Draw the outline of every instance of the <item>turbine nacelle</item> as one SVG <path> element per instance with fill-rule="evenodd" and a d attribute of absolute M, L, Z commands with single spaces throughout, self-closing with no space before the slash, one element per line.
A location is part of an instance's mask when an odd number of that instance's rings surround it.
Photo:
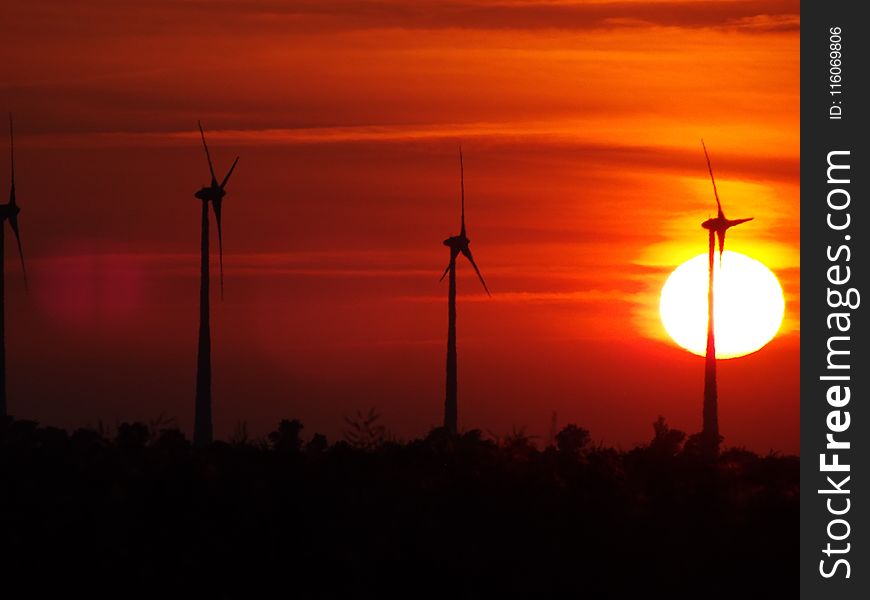
<path fill-rule="evenodd" d="M 12 116 L 10 112 L 9 117 L 10 147 L 10 174 L 11 178 L 9 200 L 6 204 L 0 205 L 0 227 L 2 227 L 4 221 L 8 221 L 11 228 L 16 239 L 24 280 L 25 292 L 28 288 L 27 274 L 23 254 L 18 217 L 21 210 L 16 201 L 15 175 L 14 152 L 14 136 Z"/>
<path fill-rule="evenodd" d="M 717 237 L 721 265 L 722 256 L 724 249 L 726 231 L 730 228 L 749 221 L 753 218 L 730 220 L 725 217 L 719 197 L 718 192 L 709 157 L 704 143 L 702 138 L 702 143 L 714 193 L 714 195 L 717 205 L 717 217 L 709 219 L 701 224 L 702 228 L 706 229 L 710 231 L 710 245 L 711 259 L 712 261 L 713 241 L 712 237 L 715 232 Z"/>
<path fill-rule="evenodd" d="M 451 249 L 449 262 L 440 279 L 443 280 L 452 269 L 455 271 L 456 263 L 456 259 L 460 253 L 470 262 L 487 294 L 491 295 L 484 279 L 474 259 L 469 247 L 470 241 L 466 234 L 464 202 L 464 168 L 461 147 L 460 148 L 461 194 L 461 226 L 459 235 L 453 236 L 443 241 L 443 245 Z"/>
<path fill-rule="evenodd" d="M 711 218 L 701 224 L 702 228 L 714 231 L 723 231 L 740 224 L 753 220 L 753 218 L 749 218 L 732 220 L 722 217 L 715 218 Z"/>
<path fill-rule="evenodd" d="M 0 204 L 0 220 L 8 219 L 16 217 L 21 211 L 20 207 L 15 203 L 12 202 L 4 204 Z"/>
<path fill-rule="evenodd" d="M 463 235 L 459 235 L 457 236 L 453 236 L 444 240 L 442 244 L 458 251 L 460 251 L 463 249 L 467 249 L 470 243 L 470 239 Z"/>
<path fill-rule="evenodd" d="M 201 136 L 203 147 L 206 155 L 211 178 L 211 183 L 207 186 L 203 187 L 194 194 L 195 197 L 204 201 L 219 201 L 226 195 L 225 188 L 239 160 L 238 155 L 235 159 L 223 180 L 219 183 L 217 179 L 201 123 L 197 122 Z"/>
<path fill-rule="evenodd" d="M 222 212 L 221 208 L 223 199 L 226 194 L 225 188 L 239 160 L 238 155 L 235 159 L 227 173 L 222 181 L 218 183 L 201 123 L 198 121 L 198 125 L 211 176 L 211 184 L 202 188 L 194 194 L 195 197 L 207 203 L 210 201 L 215 215 L 218 237 L 220 271 L 221 291 L 221 297 L 223 297 L 223 273 L 222 250 Z M 207 210 L 207 206 L 203 208 Z"/>
<path fill-rule="evenodd" d="M 220 201 L 226 195 L 226 191 L 219 187 L 207 186 L 202 188 L 194 194 L 195 197 L 204 201 Z"/>

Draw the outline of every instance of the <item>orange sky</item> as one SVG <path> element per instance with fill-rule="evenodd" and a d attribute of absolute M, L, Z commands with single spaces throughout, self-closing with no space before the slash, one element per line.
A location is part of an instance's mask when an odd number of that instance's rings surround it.
<path fill-rule="evenodd" d="M 194 124 L 203 119 L 219 172 L 241 155 L 224 207 L 226 299 L 213 308 L 215 432 L 226 436 L 240 419 L 261 434 L 283 417 L 300 417 L 312 431 L 340 435 L 343 416 L 374 405 L 398 437 L 419 436 L 442 418 L 447 285 L 437 283 L 449 255 L 440 241 L 458 230 L 458 144 L 464 145 L 469 238 L 494 297 L 486 299 L 466 263 L 459 264 L 459 404 L 461 426 L 503 433 L 521 425 L 545 441 L 551 417 L 587 426 L 599 441 L 627 446 L 650 437 L 657 414 L 690 433 L 699 430 L 704 362 L 667 340 L 657 317 L 658 292 L 671 268 L 707 248 L 700 222 L 716 212 L 699 138 L 707 141 L 727 215 L 757 219 L 728 235 L 728 247 L 762 260 L 779 276 L 786 293 L 786 321 L 780 336 L 758 354 L 720 364 L 720 423 L 727 444 L 797 452 L 799 413 L 799 22 L 797 1 L 535 2 L 357 0 L 126 2 L 5 2 L 0 9 L 0 109 L 14 111 L 18 136 L 16 180 L 32 286 L 27 298 L 7 241 L 7 310 L 10 412 L 64 426 L 173 414 L 186 429 L 192 424 L 198 280 L 199 203 L 191 194 L 209 179 Z M 0 183 L 8 184 L 8 166 L 2 161 Z"/>

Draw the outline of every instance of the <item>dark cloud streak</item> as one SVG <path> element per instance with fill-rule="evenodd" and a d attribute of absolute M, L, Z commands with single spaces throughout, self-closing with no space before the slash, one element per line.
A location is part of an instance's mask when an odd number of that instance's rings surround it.
<path fill-rule="evenodd" d="M 221 0 L 126 2 L 121 3 L 105 0 L 89 0 L 72 5 L 58 1 L 38 2 L 9 11 L 10 30 L 14 33 L 24 19 L 44 19 L 53 23 L 53 33 L 86 31 L 94 27 L 104 30 L 106 23 L 114 24 L 116 33 L 128 33 L 140 31 L 241 32 L 252 29 L 264 32 L 279 30 L 298 33 L 319 33 L 331 30 L 359 30 L 388 28 L 421 29 L 538 30 L 542 29 L 587 30 L 649 25 L 666 27 L 744 29 L 749 31 L 794 30 L 799 29 L 799 0 L 664 1 L 660 2 L 637 1 L 588 3 L 455 1 L 451 2 L 384 0 L 306 0 L 293 2 Z M 66 13 L 70 18 L 57 20 L 58 13 Z"/>

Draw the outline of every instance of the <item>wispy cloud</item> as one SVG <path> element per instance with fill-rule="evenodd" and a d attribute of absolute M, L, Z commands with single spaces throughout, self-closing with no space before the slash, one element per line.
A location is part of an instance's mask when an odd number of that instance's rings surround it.
<path fill-rule="evenodd" d="M 724 0 L 704 1 L 690 0 L 590 2 L 566 1 L 455 0 L 451 1 L 421 0 L 406 2 L 399 0 L 299 0 L 288 2 L 273 0 L 154 0 L 147 2 L 92 0 L 71 3 L 55 0 L 25 8 L 26 14 L 47 16 L 63 10 L 89 19 L 69 19 L 68 25 L 88 29 L 95 22 L 101 25 L 115 23 L 127 30 L 152 29 L 162 31 L 198 27 L 209 31 L 244 30 L 256 27 L 268 31 L 278 29 L 303 33 L 316 29 L 499 29 L 529 30 L 550 29 L 581 30 L 622 27 L 656 26 L 700 28 L 705 27 L 741 29 L 792 30 L 798 27 L 799 2 L 795 0 Z"/>
<path fill-rule="evenodd" d="M 494 292 L 491 297 L 483 293 L 462 294 L 463 301 L 478 302 L 521 303 L 571 304 L 589 302 L 616 302 L 631 303 L 635 301 L 638 295 L 637 293 L 616 289 L 591 289 L 587 290 L 563 291 L 518 291 Z M 399 301 L 404 301 L 430 303 L 432 302 L 441 303 L 445 302 L 445 295 L 434 295 L 402 296 L 395 298 Z"/>

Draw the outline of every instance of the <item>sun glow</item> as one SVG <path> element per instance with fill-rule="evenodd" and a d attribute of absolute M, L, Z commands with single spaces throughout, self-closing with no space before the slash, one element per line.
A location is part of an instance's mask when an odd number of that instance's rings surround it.
<path fill-rule="evenodd" d="M 714 317 L 716 352 L 718 358 L 733 358 L 757 351 L 774 338 L 782 323 L 785 305 L 781 286 L 775 275 L 761 262 L 735 252 L 725 251 L 720 269 L 718 253 L 714 261 Z M 686 261 L 672 272 L 662 289 L 660 303 L 660 316 L 665 329 L 677 344 L 695 354 L 703 356 L 706 350 L 708 271 L 708 255 L 704 253 Z"/>

